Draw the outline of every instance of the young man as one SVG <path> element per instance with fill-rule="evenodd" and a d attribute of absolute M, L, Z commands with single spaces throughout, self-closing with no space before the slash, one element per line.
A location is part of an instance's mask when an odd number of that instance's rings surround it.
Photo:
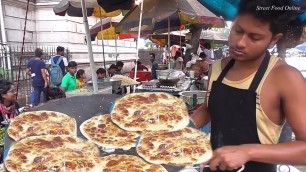
<path fill-rule="evenodd" d="M 117 68 L 116 74 L 121 75 L 123 74 L 122 71 L 124 64 L 122 61 L 118 61 L 116 64 Z"/>
<path fill-rule="evenodd" d="M 152 79 L 157 79 L 157 76 L 156 71 L 158 68 L 158 64 L 159 63 L 155 62 L 155 54 L 154 53 L 150 53 L 149 56 L 150 56 L 150 60 L 152 63 L 151 71 Z"/>
<path fill-rule="evenodd" d="M 279 58 L 269 55 L 267 49 L 273 47 L 283 35 L 282 33 L 290 17 L 285 15 L 292 13 L 292 11 L 277 11 L 274 7 L 291 6 L 289 0 L 284 0 L 280 1 L 276 0 L 258 0 L 254 1 L 246 0 L 241 0 L 239 9 L 239 13 L 233 24 L 229 39 L 230 57 L 217 61 L 213 64 L 209 82 L 208 92 L 206 102 L 193 114 L 192 119 L 198 129 L 211 121 L 211 142 L 214 152 L 212 159 L 208 162 L 211 170 L 235 170 L 245 164 L 246 172 L 276 172 L 275 164 L 306 165 L 306 108 L 305 104 L 306 100 L 306 84 L 304 78 L 298 70 L 289 66 Z M 285 120 L 287 120 L 296 136 L 296 141 L 282 144 L 278 144 L 279 137 Z M 270 10 L 264 10 L 256 9 L 259 7 L 269 7 Z"/>
<path fill-rule="evenodd" d="M 48 81 L 46 75 L 46 65 L 44 61 L 42 60 L 43 56 L 43 52 L 41 49 L 37 48 L 35 51 L 35 57 L 29 60 L 27 67 L 26 72 L 31 78 L 32 79 L 32 83 L 33 91 L 31 97 L 31 101 L 30 101 L 33 106 L 37 106 L 40 102 L 41 93 L 43 93 L 43 98 L 45 103 L 46 99 L 46 96 L 44 90 L 45 87 L 46 89 L 48 85 Z"/>
<path fill-rule="evenodd" d="M 60 89 L 64 92 L 66 92 L 73 91 L 77 89 L 76 77 L 75 75 L 77 71 L 77 63 L 74 61 L 70 61 L 68 64 L 68 73 L 63 77 Z"/>
<path fill-rule="evenodd" d="M 118 69 L 116 65 L 112 64 L 111 64 L 108 70 L 107 74 L 107 78 L 109 78 L 113 77 L 116 73 L 117 69 Z"/>
<path fill-rule="evenodd" d="M 64 57 L 65 53 L 65 48 L 61 46 L 58 46 L 57 49 L 57 55 L 56 55 L 52 57 L 51 58 L 48 63 L 49 67 L 52 63 L 51 64 L 51 60 L 53 60 L 55 64 L 56 64 L 60 57 L 62 57 L 62 61 L 59 64 L 60 67 L 62 71 L 63 76 L 65 76 L 68 64 L 68 62 L 66 57 Z"/>
<path fill-rule="evenodd" d="M 106 78 L 106 70 L 102 68 L 99 68 L 96 72 L 98 81 L 101 81 Z"/>

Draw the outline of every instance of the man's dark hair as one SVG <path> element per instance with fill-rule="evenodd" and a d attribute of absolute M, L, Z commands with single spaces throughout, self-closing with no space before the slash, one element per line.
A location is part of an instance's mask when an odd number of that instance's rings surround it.
<path fill-rule="evenodd" d="M 99 74 L 105 74 L 106 72 L 106 70 L 102 68 L 99 68 L 96 72 L 97 76 Z"/>
<path fill-rule="evenodd" d="M 209 50 L 211 49 L 211 44 L 207 42 L 205 42 L 204 45 L 205 48 Z"/>
<path fill-rule="evenodd" d="M 81 78 L 81 76 L 86 72 L 82 69 L 79 69 L 77 72 L 76 77 L 77 79 Z"/>
<path fill-rule="evenodd" d="M 71 61 L 68 63 L 68 67 L 77 67 L 77 63 L 75 61 Z"/>
<path fill-rule="evenodd" d="M 61 46 L 58 46 L 56 50 L 57 50 L 57 53 L 61 52 L 65 50 L 65 48 Z"/>
<path fill-rule="evenodd" d="M 14 84 L 8 81 L 2 80 L 0 80 L 0 100 L 2 104 L 4 100 L 2 97 L 2 94 L 7 94 L 7 92 L 12 88 L 10 87 Z"/>
<path fill-rule="evenodd" d="M 116 64 L 117 67 L 123 67 L 124 65 L 125 64 L 121 61 L 118 61 Z"/>
<path fill-rule="evenodd" d="M 279 33 L 284 33 L 286 26 L 290 21 L 292 16 L 293 16 L 293 11 L 291 10 L 285 10 L 286 5 L 287 6 L 292 6 L 291 0 L 241 0 L 239 6 L 238 15 L 250 14 L 254 16 L 257 19 L 263 22 L 267 22 L 270 23 L 270 31 L 271 31 L 273 35 L 275 35 Z M 256 9 L 260 7 L 268 7 L 271 9 L 267 10 L 263 10 Z M 284 7 L 284 9 L 282 10 L 277 10 L 271 7 Z"/>
<path fill-rule="evenodd" d="M 39 48 L 36 48 L 35 51 L 35 57 L 41 57 L 43 54 L 43 50 Z"/>
<path fill-rule="evenodd" d="M 111 64 L 109 68 L 109 70 L 112 69 L 117 69 L 117 66 L 115 64 Z"/>
<path fill-rule="evenodd" d="M 142 64 L 140 61 L 137 61 L 137 64 L 138 66 Z"/>
<path fill-rule="evenodd" d="M 201 52 L 199 56 L 201 58 L 206 58 L 208 56 L 203 52 Z"/>

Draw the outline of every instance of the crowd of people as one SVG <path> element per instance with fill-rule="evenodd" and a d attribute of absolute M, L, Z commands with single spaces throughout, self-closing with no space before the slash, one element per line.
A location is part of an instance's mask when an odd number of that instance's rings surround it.
<path fill-rule="evenodd" d="M 31 78 L 33 90 L 30 99 L 29 103 L 33 106 L 37 106 L 41 101 L 42 96 L 42 103 L 52 99 L 65 97 L 65 92 L 69 92 L 86 87 L 86 82 L 91 79 L 87 79 L 87 75 L 84 69 L 78 69 L 78 64 L 74 61 L 68 61 L 66 57 L 64 57 L 65 53 L 65 48 L 59 45 L 56 50 L 57 50 L 57 54 L 53 56 L 45 64 L 44 57 L 44 53 L 42 49 L 38 48 L 35 50 L 35 54 L 33 58 L 29 59 L 26 70 L 27 75 Z M 98 82 L 103 82 L 104 79 L 113 77 L 115 75 L 122 75 L 124 74 L 122 70 L 124 66 L 124 62 L 120 61 L 117 61 L 116 64 L 110 64 L 107 69 L 102 68 L 98 68 L 95 72 L 97 76 Z M 151 52 L 150 57 L 152 64 L 151 72 L 152 70 L 152 78 L 157 79 L 156 71 L 159 65 L 155 61 L 155 54 Z M 146 66 L 142 65 L 140 61 L 135 62 L 135 66 L 137 62 L 137 67 L 138 71 L 143 71 L 141 70 L 150 71 Z M 134 67 L 131 71 L 135 71 Z"/>

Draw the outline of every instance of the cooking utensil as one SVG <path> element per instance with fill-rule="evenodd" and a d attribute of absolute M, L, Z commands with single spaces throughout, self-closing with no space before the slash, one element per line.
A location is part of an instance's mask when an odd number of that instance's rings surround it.
<path fill-rule="evenodd" d="M 167 78 L 163 79 L 165 78 L 159 78 L 159 81 L 160 85 L 165 86 L 175 86 L 180 80 L 180 78 L 171 78 L 165 79 Z"/>
<path fill-rule="evenodd" d="M 114 90 L 117 90 L 121 88 L 121 84 L 122 80 L 118 79 L 106 79 L 102 81 L 98 81 L 98 89 L 102 89 L 106 88 L 110 86 L 112 86 L 113 91 Z M 92 81 L 88 81 L 87 84 L 88 87 L 93 87 L 93 83 Z"/>
<path fill-rule="evenodd" d="M 206 93 L 208 92 L 204 91 L 182 91 L 184 92 L 180 92 L 179 94 L 182 98 L 183 97 L 184 100 L 188 105 L 193 106 L 193 95 L 196 94 L 197 100 L 197 104 L 203 104 L 205 99 Z"/>

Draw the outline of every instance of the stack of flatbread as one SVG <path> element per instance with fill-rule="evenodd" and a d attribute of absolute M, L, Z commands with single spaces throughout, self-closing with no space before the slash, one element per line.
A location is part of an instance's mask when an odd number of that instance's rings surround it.
<path fill-rule="evenodd" d="M 207 161 L 211 157 L 212 153 L 210 145 L 206 135 L 195 129 L 188 128 L 189 120 L 188 110 L 183 100 L 165 93 L 134 93 L 126 96 L 117 101 L 111 114 L 95 116 L 83 122 L 80 126 L 80 131 L 87 139 L 87 141 L 76 137 L 77 129 L 76 120 L 63 113 L 49 111 L 27 112 L 13 119 L 8 130 L 8 135 L 18 143 L 11 146 L 9 153 L 5 161 L 5 165 L 8 171 L 73 171 L 82 172 L 101 171 L 105 172 L 116 171 L 133 171 L 164 172 L 168 171 L 160 164 L 175 165 L 179 166 L 196 164 Z M 141 157 L 129 155 L 111 155 L 104 157 L 100 157 L 98 147 L 102 147 L 104 151 L 111 153 L 118 149 L 126 150 L 136 147 L 137 154 Z"/>
<path fill-rule="evenodd" d="M 183 100 L 165 93 L 136 93 L 128 95 L 117 101 L 111 116 L 111 120 L 118 126 L 123 129 L 130 132 L 142 132 L 139 145 L 137 147 L 137 153 L 148 162 L 155 164 L 182 165 L 190 165 L 205 162 L 211 158 L 212 154 L 210 143 L 207 136 L 203 133 L 195 129 L 187 128 L 190 120 L 187 108 Z"/>

